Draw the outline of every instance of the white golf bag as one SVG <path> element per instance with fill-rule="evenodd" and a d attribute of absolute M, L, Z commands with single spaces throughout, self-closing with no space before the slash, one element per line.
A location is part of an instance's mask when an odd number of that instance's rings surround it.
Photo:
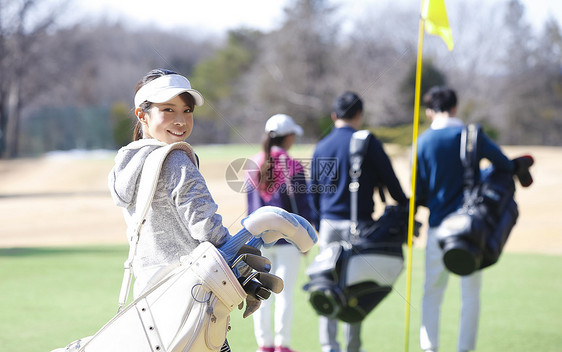
<path fill-rule="evenodd" d="M 150 289 L 146 291 L 122 310 L 93 336 L 76 341 L 65 347 L 52 352 L 75 351 L 116 352 L 133 351 L 137 352 L 150 351 L 219 351 L 224 344 L 229 326 L 229 315 L 246 297 L 246 293 L 221 255 L 211 243 L 205 242 L 200 245 L 188 256 L 182 257 L 181 264 Z"/>

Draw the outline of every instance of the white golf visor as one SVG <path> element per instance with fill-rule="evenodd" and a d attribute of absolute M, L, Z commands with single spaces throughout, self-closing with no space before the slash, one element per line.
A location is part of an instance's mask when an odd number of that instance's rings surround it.
<path fill-rule="evenodd" d="M 145 100 L 154 103 L 163 103 L 182 93 L 186 92 L 193 96 L 196 106 L 201 106 L 204 102 L 202 95 L 197 91 L 191 88 L 189 80 L 183 76 L 176 74 L 172 74 L 168 75 L 165 75 L 151 81 L 139 89 L 134 98 L 135 107 L 139 107 Z"/>

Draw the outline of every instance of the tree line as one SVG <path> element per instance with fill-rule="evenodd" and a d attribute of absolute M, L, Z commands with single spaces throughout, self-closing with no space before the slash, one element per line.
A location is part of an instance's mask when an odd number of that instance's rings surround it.
<path fill-rule="evenodd" d="M 4 157 L 39 155 L 50 150 L 116 148 L 130 141 L 133 121 L 132 109 L 133 91 L 138 79 L 152 68 L 169 68 L 187 76 L 206 99 L 206 104 L 197 110 L 192 143 L 254 143 L 260 140 L 266 118 L 276 113 L 287 113 L 305 128 L 305 141 L 314 143 L 329 131 L 332 125 L 329 117 L 333 98 L 345 90 L 355 90 L 365 101 L 365 124 L 385 141 L 408 143 L 413 115 L 415 70 L 419 9 L 388 5 L 369 9 L 350 23 L 336 2 L 325 0 L 293 0 L 285 7 L 282 25 L 271 31 L 242 28 L 230 31 L 225 36 L 203 35 L 187 28 L 168 31 L 144 27 L 129 27 L 117 22 L 83 20 L 62 24 L 65 13 L 64 4 L 54 7 L 46 0 L 0 0 L 0 153 Z M 490 4 L 482 0 L 460 0 L 448 11 L 456 48 L 450 53 L 439 38 L 425 35 L 422 92 L 436 84 L 448 84 L 459 92 L 459 117 L 465 121 L 481 123 L 491 136 L 503 144 L 561 145 L 562 123 L 562 35 L 558 21 L 552 17 L 540 28 L 533 28 L 525 19 L 525 8 L 519 0 Z"/>

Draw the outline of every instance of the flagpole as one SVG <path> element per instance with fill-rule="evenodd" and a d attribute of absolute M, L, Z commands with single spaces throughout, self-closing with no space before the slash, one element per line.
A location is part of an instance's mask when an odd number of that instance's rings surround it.
<path fill-rule="evenodd" d="M 415 95 L 414 104 L 414 118 L 413 125 L 412 148 L 411 154 L 412 158 L 411 177 L 411 194 L 409 206 L 408 233 L 407 277 L 406 288 L 406 306 L 405 329 L 405 352 L 409 352 L 409 342 L 410 312 L 412 265 L 412 256 L 415 204 L 417 164 L 417 142 L 419 119 L 419 112 L 421 88 L 422 61 L 424 30 L 424 19 L 421 15 L 422 11 L 420 11 L 417 58 L 416 69 Z M 423 10 L 424 0 L 421 0 L 421 8 Z"/>

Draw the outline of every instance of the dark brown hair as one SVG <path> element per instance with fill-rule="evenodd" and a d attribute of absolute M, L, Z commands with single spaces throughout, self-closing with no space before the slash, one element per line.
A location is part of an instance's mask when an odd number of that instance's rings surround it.
<path fill-rule="evenodd" d="M 457 106 L 457 97 L 456 92 L 452 89 L 442 86 L 435 86 L 430 88 L 423 97 L 423 102 L 426 107 L 436 112 L 450 112 L 453 108 Z"/>
<path fill-rule="evenodd" d="M 338 119 L 349 120 L 353 119 L 358 113 L 363 111 L 363 102 L 359 95 L 355 93 L 350 91 L 346 91 L 335 99 L 333 105 L 333 111 L 336 115 Z"/>
<path fill-rule="evenodd" d="M 277 136 L 273 137 L 271 133 L 266 133 L 262 141 L 262 148 L 265 154 L 264 161 L 260 168 L 258 179 L 259 183 L 259 189 L 263 190 L 267 190 L 272 184 L 275 178 L 274 171 L 274 161 L 271 155 L 271 148 L 274 146 L 281 146 L 288 135 L 281 136 Z"/>

